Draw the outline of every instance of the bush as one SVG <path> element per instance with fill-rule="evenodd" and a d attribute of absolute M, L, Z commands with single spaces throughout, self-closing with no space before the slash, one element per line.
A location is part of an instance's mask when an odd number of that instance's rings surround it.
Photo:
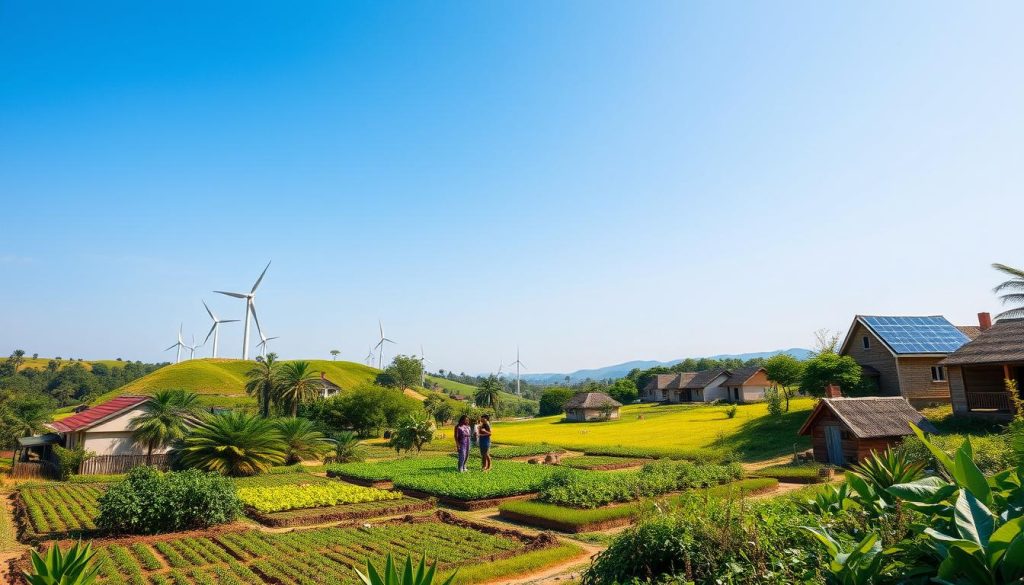
<path fill-rule="evenodd" d="M 969 438 L 974 449 L 974 462 L 983 473 L 990 474 L 999 472 L 1012 467 L 1016 464 L 1016 457 L 1011 440 L 1005 435 L 996 434 L 990 435 L 973 435 L 950 434 L 932 436 L 929 440 L 947 454 L 953 454 L 965 440 Z M 933 456 L 917 436 L 907 436 L 896 449 L 897 453 L 907 456 L 908 461 L 924 463 L 927 468 L 935 469 L 938 465 Z"/>
<path fill-rule="evenodd" d="M 825 478 L 821 477 L 818 472 L 826 466 L 819 463 L 811 463 L 793 464 L 786 464 L 770 466 L 751 472 L 751 476 L 756 477 L 769 478 L 773 478 L 793 483 L 817 483 L 824 482 Z"/>
<path fill-rule="evenodd" d="M 732 419 L 736 416 L 738 408 L 735 404 L 729 406 L 725 409 L 725 413 L 728 419 Z"/>
<path fill-rule="evenodd" d="M 781 416 L 785 410 L 783 402 L 783 397 L 780 390 L 775 385 L 765 390 L 765 394 L 764 396 L 767 408 L 768 414 L 774 417 Z"/>
<path fill-rule="evenodd" d="M 416 400 L 405 396 L 399 391 L 372 385 L 365 385 L 355 389 L 351 392 L 332 397 L 319 404 L 315 412 L 309 413 L 323 426 L 333 432 L 351 429 L 364 438 L 380 436 L 384 429 L 393 428 L 406 416 L 423 413 L 423 406 Z"/>
<path fill-rule="evenodd" d="M 99 500 L 99 515 L 95 523 L 99 529 L 120 534 L 150 534 L 204 528 L 233 520 L 241 507 L 232 481 L 215 473 L 206 473 L 196 470 L 162 473 L 150 467 L 137 467 L 129 472 L 124 480 L 111 486 Z"/>
<path fill-rule="evenodd" d="M 557 387 L 552 387 L 544 391 L 540 397 L 539 406 L 539 412 L 540 416 L 550 416 L 560 414 L 564 412 L 564 406 L 566 402 L 574 396 L 573 391 L 567 388 Z"/>
<path fill-rule="evenodd" d="M 84 462 L 95 456 L 95 453 L 86 451 L 81 447 L 70 449 L 65 448 L 59 445 L 53 445 L 53 453 L 57 461 L 57 466 L 59 479 L 66 480 L 71 476 L 77 474 L 79 469 Z"/>

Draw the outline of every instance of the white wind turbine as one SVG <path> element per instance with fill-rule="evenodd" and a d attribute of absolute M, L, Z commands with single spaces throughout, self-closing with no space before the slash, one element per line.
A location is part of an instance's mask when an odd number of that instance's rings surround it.
<path fill-rule="evenodd" d="M 203 305 L 213 322 L 213 324 L 208 334 L 203 343 L 204 346 L 212 334 L 213 337 L 212 357 L 217 359 L 219 334 L 219 326 L 223 323 L 239 322 L 236 320 L 219 320 L 205 302 L 203 300 Z"/>
<path fill-rule="evenodd" d="M 516 360 L 510 364 L 516 366 L 516 394 L 521 397 L 520 382 L 520 368 L 527 369 L 525 365 L 520 361 L 520 356 L 519 347 L 517 346 Z"/>
<path fill-rule="evenodd" d="M 249 293 L 241 293 L 222 291 L 213 291 L 225 295 L 246 300 L 246 313 L 244 323 L 243 340 L 242 359 L 247 361 L 249 353 L 249 337 L 250 315 L 255 322 L 258 330 L 259 324 L 255 309 L 254 303 L 255 293 L 270 265 L 269 261 L 267 265 L 253 286 Z"/>
<path fill-rule="evenodd" d="M 184 345 L 190 352 L 190 360 L 194 359 L 194 355 L 197 348 L 201 347 L 202 344 L 196 345 L 195 341 L 195 337 L 193 334 L 192 339 L 192 345 Z"/>
<path fill-rule="evenodd" d="M 421 368 L 421 387 L 426 388 L 425 383 L 425 363 L 432 363 L 431 361 L 426 359 L 424 355 L 423 345 L 421 343 L 421 354 L 420 358 Z"/>
<path fill-rule="evenodd" d="M 281 336 L 268 337 L 264 337 L 261 330 L 257 327 L 258 331 L 261 341 L 258 345 L 258 348 L 262 348 L 260 355 L 266 359 L 266 352 L 269 341 L 279 338 Z"/>
<path fill-rule="evenodd" d="M 372 366 L 372 364 L 374 357 L 372 346 L 368 346 L 368 353 L 365 359 L 366 365 L 368 366 Z"/>
<path fill-rule="evenodd" d="M 380 339 L 378 343 L 374 348 L 379 350 L 378 365 L 378 369 L 383 369 L 383 359 L 384 343 L 390 343 L 395 344 L 395 342 L 385 337 L 383 333 L 382 322 L 379 320 Z"/>
<path fill-rule="evenodd" d="M 179 326 L 179 331 L 177 335 L 177 340 L 175 344 L 165 349 L 164 351 L 168 351 L 172 349 L 177 348 L 176 363 L 180 363 L 181 352 L 181 348 L 185 346 L 182 339 L 182 325 Z"/>

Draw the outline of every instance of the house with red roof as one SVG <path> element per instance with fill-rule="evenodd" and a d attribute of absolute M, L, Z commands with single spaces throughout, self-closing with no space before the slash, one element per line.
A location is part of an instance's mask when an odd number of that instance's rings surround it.
<path fill-rule="evenodd" d="M 99 456 L 145 455 L 145 448 L 135 443 L 129 426 L 132 420 L 144 412 L 144 405 L 150 398 L 146 396 L 121 396 L 81 411 L 69 417 L 49 423 L 49 427 L 61 437 L 63 444 L 67 449 L 80 447 Z"/>

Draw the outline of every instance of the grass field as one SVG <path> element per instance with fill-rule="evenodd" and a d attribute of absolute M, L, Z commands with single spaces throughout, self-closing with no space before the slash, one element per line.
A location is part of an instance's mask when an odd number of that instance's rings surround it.
<path fill-rule="evenodd" d="M 435 376 L 427 375 L 426 378 L 428 382 L 431 382 L 436 384 L 448 391 L 470 397 L 474 396 L 477 388 L 474 386 L 451 380 Z"/>
<path fill-rule="evenodd" d="M 526 421 L 494 424 L 494 440 L 503 443 L 518 444 L 543 442 L 574 450 L 584 450 L 599 446 L 699 448 L 734 449 L 747 461 L 762 460 L 793 452 L 795 446 L 802 450 L 810 447 L 808 437 L 798 437 L 797 432 L 813 406 L 813 399 L 792 400 L 791 411 L 779 417 L 769 417 L 764 403 L 740 405 L 734 418 L 727 418 L 726 406 L 637 404 L 622 407 L 620 420 L 604 422 L 576 423 L 563 422 L 563 416 L 542 417 Z"/>
<path fill-rule="evenodd" d="M 215 406 L 234 407 L 256 405 L 254 400 L 244 393 L 245 373 L 253 367 L 253 362 L 230 359 L 195 359 L 167 366 L 117 389 L 102 395 L 94 403 L 101 402 L 120 395 L 133 394 L 151 394 L 156 390 L 168 388 L 180 388 L 199 394 L 204 404 Z M 309 360 L 314 370 L 318 372 L 323 371 L 330 380 L 343 388 L 350 388 L 373 381 L 379 372 L 374 368 L 351 362 L 323 360 Z"/>
<path fill-rule="evenodd" d="M 87 370 L 91 370 L 93 364 L 103 364 L 109 367 L 123 367 L 126 362 L 115 360 L 92 360 L 79 362 L 66 359 L 62 359 L 59 363 L 59 367 L 62 368 L 75 364 L 80 364 Z M 19 371 L 27 369 L 45 370 L 49 361 L 54 358 L 48 358 L 44 357 L 36 358 L 26 357 L 19 368 Z"/>

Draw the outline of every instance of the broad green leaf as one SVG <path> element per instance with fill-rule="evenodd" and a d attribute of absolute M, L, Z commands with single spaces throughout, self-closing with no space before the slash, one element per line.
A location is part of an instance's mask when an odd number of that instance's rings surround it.
<path fill-rule="evenodd" d="M 996 530 L 992 534 L 989 541 L 987 553 L 987 559 L 990 566 L 995 566 L 999 561 L 1003 554 L 1015 539 L 1020 538 L 1024 538 L 1024 517 L 1018 517 L 1006 522 Z"/>
<path fill-rule="evenodd" d="M 1024 578 L 1024 535 L 1020 535 L 1013 540 L 1007 548 L 1003 557 L 1000 569 L 1001 574 L 1005 582 L 1012 582 L 1016 580 Z"/>
<path fill-rule="evenodd" d="M 954 574 L 962 574 L 968 577 L 970 585 L 999 585 L 996 581 L 992 573 L 984 562 L 979 549 L 971 552 L 958 547 L 953 547 L 949 549 L 950 557 L 954 563 Z"/>
<path fill-rule="evenodd" d="M 989 506 L 992 505 L 991 489 L 985 476 L 974 462 L 969 449 L 962 448 L 957 453 L 955 462 L 956 468 L 955 478 L 961 487 L 971 491 L 974 497 Z M 968 439 L 963 445 L 968 446 L 971 444 Z"/>
<path fill-rule="evenodd" d="M 835 540 L 825 532 L 806 526 L 800 527 L 811 534 L 825 546 L 831 556 L 834 557 L 839 554 L 839 548 Z"/>
<path fill-rule="evenodd" d="M 956 486 L 939 477 L 931 476 L 912 482 L 893 485 L 887 489 L 888 493 L 906 501 L 933 504 L 946 499 L 956 491 Z"/>
<path fill-rule="evenodd" d="M 980 547 L 984 548 L 988 543 L 994 529 L 994 519 L 989 509 L 968 490 L 961 490 L 954 511 L 954 521 L 960 536 L 966 540 L 974 542 Z"/>
<path fill-rule="evenodd" d="M 913 431 L 941 465 L 952 475 L 954 473 L 955 467 L 953 460 L 944 452 L 929 441 L 923 431 L 918 427 L 911 423 L 910 425 Z"/>

